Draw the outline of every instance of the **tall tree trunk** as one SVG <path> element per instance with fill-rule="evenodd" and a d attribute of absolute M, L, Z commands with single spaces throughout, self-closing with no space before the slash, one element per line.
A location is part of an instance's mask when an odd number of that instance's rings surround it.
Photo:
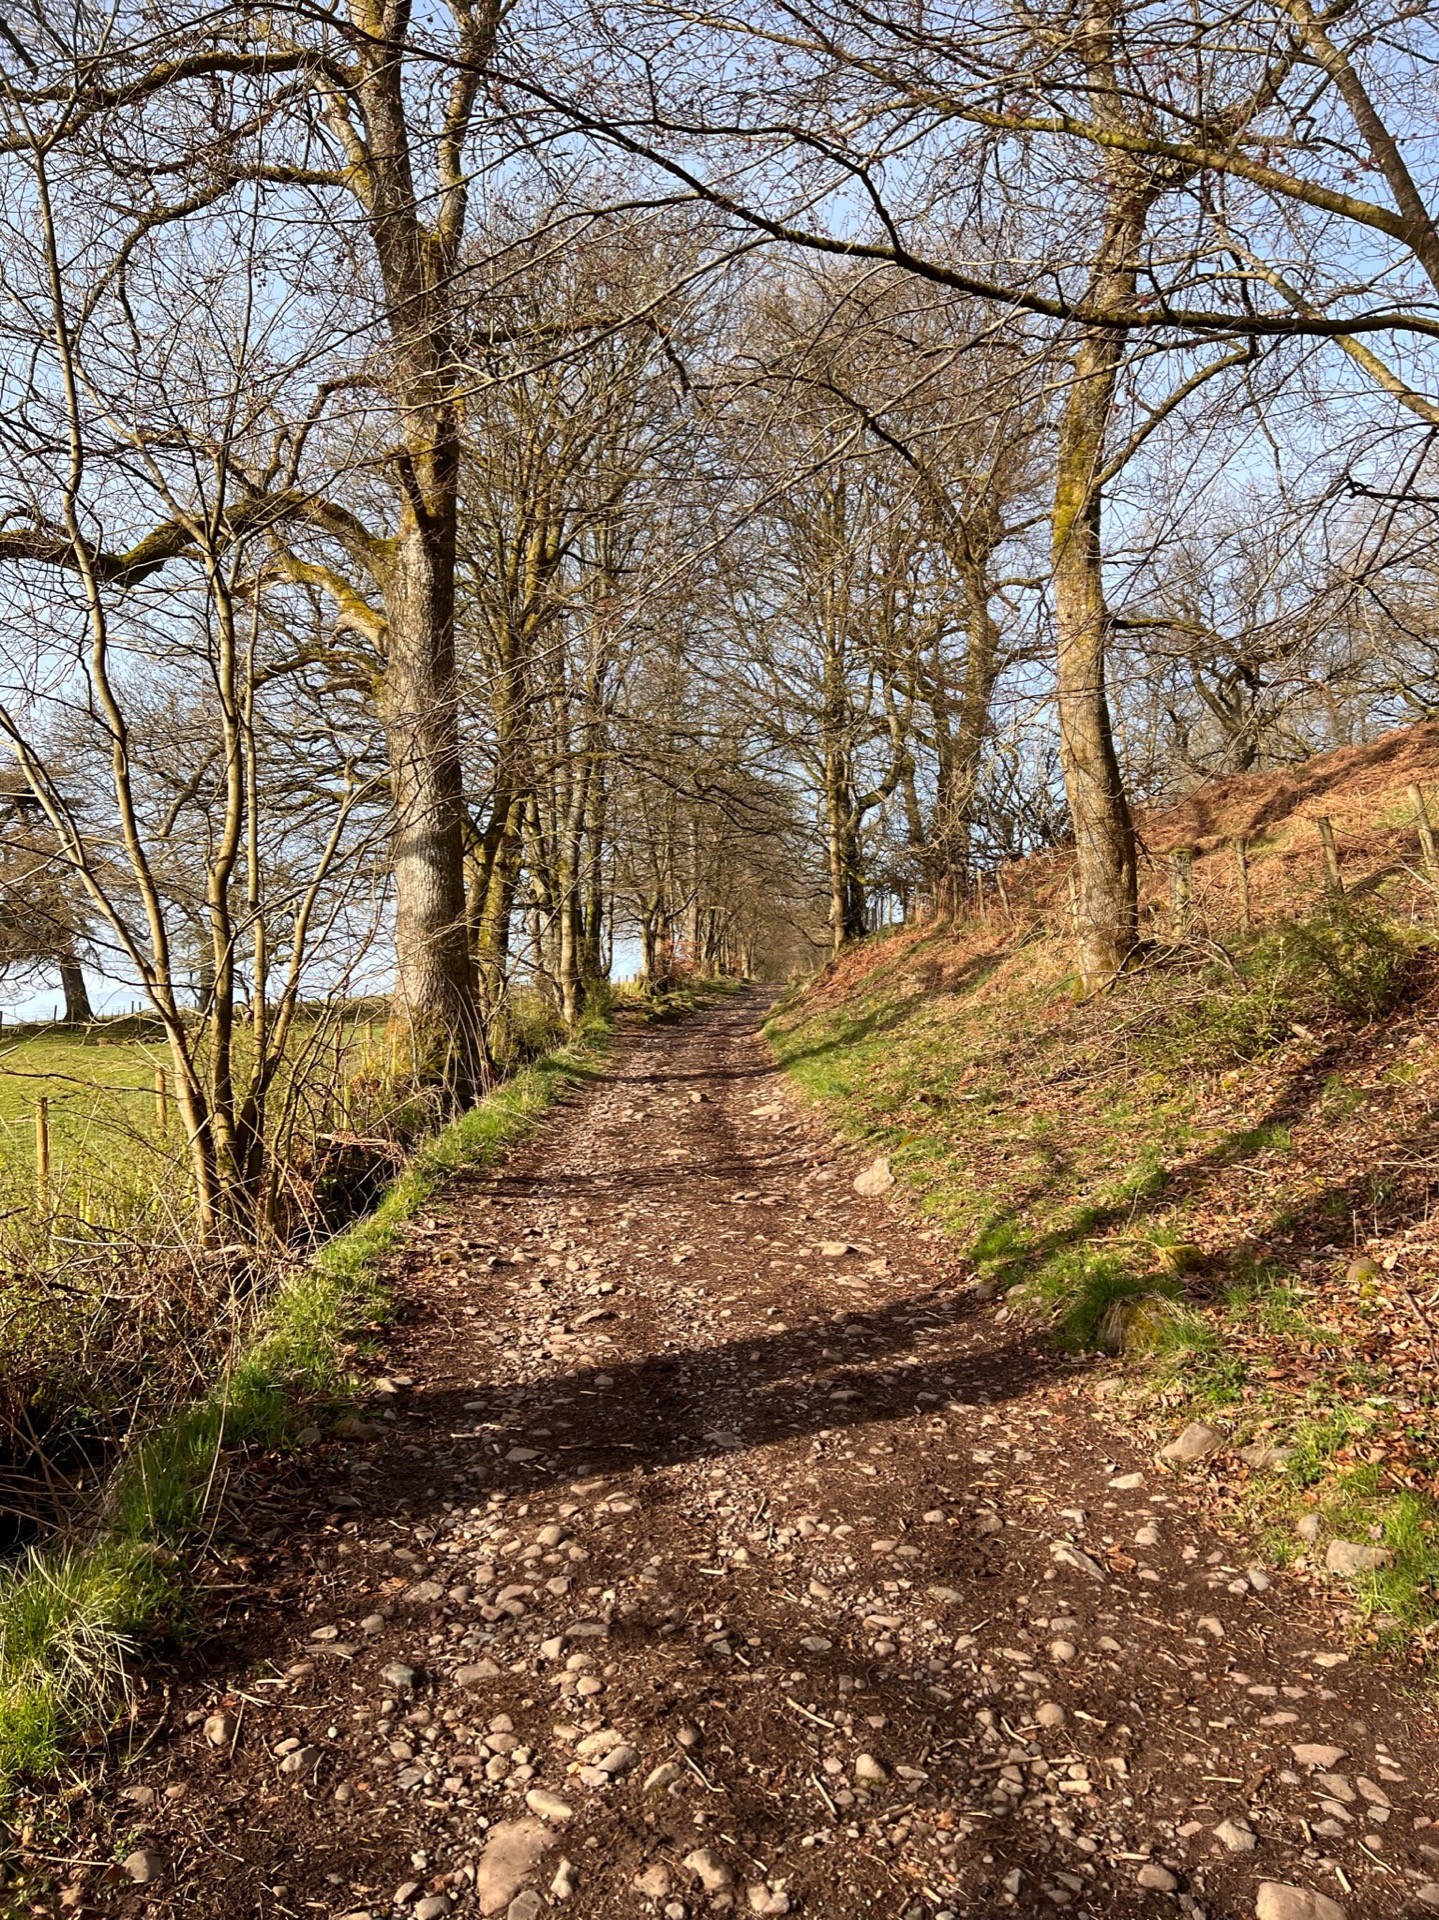
<path fill-rule="evenodd" d="M 827 828 L 830 904 L 829 919 L 833 952 L 837 954 L 851 941 L 862 939 L 866 934 L 865 890 L 859 871 L 859 836 L 856 828 L 853 798 L 846 783 L 836 778 L 827 796 Z"/>
<path fill-rule="evenodd" d="M 57 955 L 57 963 L 64 1000 L 64 1018 L 66 1025 L 84 1024 L 90 1022 L 93 1016 L 83 969 L 72 951 Z"/>
<path fill-rule="evenodd" d="M 434 449 L 443 480 L 427 500 L 406 502 L 386 586 L 388 653 L 382 700 L 393 808 L 392 863 L 395 891 L 395 982 L 393 1020 L 404 1041 L 417 1079 L 442 1085 L 452 1106 L 468 1104 L 486 1082 L 483 1041 L 468 934 L 464 885 L 464 821 L 454 643 L 457 448 Z"/>
<path fill-rule="evenodd" d="M 1057 694 L 1061 759 L 1076 847 L 1076 927 L 1080 973 L 1091 989 L 1111 977 L 1129 958 L 1138 936 L 1136 840 L 1114 744 L 1105 675 L 1109 622 L 1103 574 L 1102 485 L 1106 438 L 1126 341 L 1120 329 L 1087 328 L 1079 335 L 1058 437 L 1052 540 L 1057 649 Z M 1134 184 L 1112 190 L 1112 212 L 1088 292 L 1094 304 L 1116 309 L 1133 300 L 1137 276 L 1136 263 L 1150 202 L 1148 189 Z"/>
<path fill-rule="evenodd" d="M 417 191 L 411 116 L 422 110 L 407 69 L 410 7 L 349 0 L 357 47 L 353 92 L 328 110 L 354 165 L 354 185 L 372 240 L 389 333 L 388 378 L 399 424 L 391 466 L 400 500 L 393 536 L 373 554 L 386 620 L 386 664 L 380 702 L 393 804 L 392 863 L 396 911 L 394 1021 L 418 1079 L 437 1086 L 451 1109 L 469 1102 L 490 1078 L 465 914 L 465 834 L 454 636 L 460 449 L 454 337 L 454 280 L 465 236 L 469 187 L 461 150 L 498 20 L 498 10 L 458 13 L 464 61 L 447 99 L 436 150 L 436 190 Z M 420 127 L 421 149 L 432 129 Z"/>
<path fill-rule="evenodd" d="M 587 978 L 597 980 L 607 976 L 608 970 L 604 937 L 606 906 L 604 856 L 607 807 L 607 799 L 602 766 L 596 766 L 591 777 L 586 827 L 585 872 L 582 943 L 582 970 Z"/>
<path fill-rule="evenodd" d="M 931 885 L 938 917 L 952 917 L 966 896 L 970 886 L 975 805 L 984 746 L 989 734 L 993 695 L 1000 662 L 1000 630 L 989 609 L 990 583 L 982 574 L 969 582 L 970 600 L 964 680 L 955 728 L 943 727 L 935 806 L 935 830 L 930 851 Z"/>
<path fill-rule="evenodd" d="M 493 1019 L 502 1001 L 507 978 L 511 930 L 520 866 L 522 816 L 526 803 L 524 797 L 514 797 L 497 817 L 498 826 L 493 854 L 488 862 L 475 936 L 481 995 L 488 1015 Z"/>

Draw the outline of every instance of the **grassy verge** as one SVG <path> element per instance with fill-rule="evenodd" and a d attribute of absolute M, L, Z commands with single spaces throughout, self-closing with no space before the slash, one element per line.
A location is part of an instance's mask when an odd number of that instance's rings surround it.
<path fill-rule="evenodd" d="M 1215 1494 L 1244 1526 L 1321 1579 L 1330 1540 L 1382 1548 L 1389 1563 L 1346 1583 L 1361 1634 L 1439 1651 L 1439 1328 L 1429 1322 L 1439 1271 L 1439 1229 L 1429 1200 L 1439 1066 L 1433 933 L 1385 907 L 1383 896 L 1207 950 L 1157 952 L 1098 1001 L 1076 999 L 1065 942 L 1044 933 L 1005 947 L 979 929 L 909 931 L 849 956 L 775 1015 L 768 1030 L 777 1058 L 854 1142 L 885 1153 L 916 1204 L 957 1241 L 981 1289 L 1011 1313 L 1045 1323 L 1065 1348 L 1115 1355 L 1124 1367 L 1117 1403 L 1156 1439 L 1193 1417 L 1211 1421 L 1256 1462 L 1228 1457 Z"/>
<path fill-rule="evenodd" d="M 141 1637 L 166 1620 L 182 1595 L 179 1552 L 204 1517 L 226 1448 L 280 1445 L 298 1424 L 300 1408 L 347 1396 L 355 1342 L 382 1320 L 388 1304 L 380 1268 L 398 1233 L 455 1170 L 488 1164 L 520 1140 L 562 1093 L 597 1071 L 605 1030 L 598 1022 L 575 1041 L 522 1068 L 485 1100 L 420 1149 L 371 1214 L 329 1242 L 314 1260 L 277 1287 L 224 1377 L 204 1397 L 175 1413 L 118 1466 L 91 1537 L 77 1543 L 35 1549 L 0 1582 L 0 1796 L 18 1776 L 53 1770 L 67 1737 L 112 1709 L 128 1658 Z"/>

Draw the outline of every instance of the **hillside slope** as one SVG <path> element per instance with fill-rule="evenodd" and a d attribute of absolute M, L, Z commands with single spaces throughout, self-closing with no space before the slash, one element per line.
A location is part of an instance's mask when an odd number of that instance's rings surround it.
<path fill-rule="evenodd" d="M 1424 725 L 1278 773 L 1210 786 L 1173 811 L 1144 817 L 1146 949 L 1133 972 L 1097 998 L 1077 1000 L 1066 933 L 1067 861 L 1059 854 L 1010 870 L 989 912 L 951 927 L 912 927 L 848 953 L 771 1023 L 778 1057 L 849 1135 L 886 1151 L 902 1184 L 956 1241 L 997 1314 L 1045 1317 L 1063 1345 L 1119 1355 L 1098 1389 L 1160 1439 L 1193 1417 L 1223 1438 L 1209 1465 L 1215 1499 L 1274 1556 L 1328 1583 L 1349 1545 L 1380 1565 L 1341 1584 L 1354 1598 L 1355 1631 L 1423 1659 L 1439 1607 L 1434 1371 L 1439 1357 L 1439 1123 L 1439 902 L 1425 866 L 1411 789 L 1439 782 L 1439 727 Z M 1343 891 L 1328 877 L 1318 821 L 1331 820 Z M 1174 895 L 1175 849 L 1191 848 L 1190 899 Z M 1250 925 L 1243 926 L 1237 837 L 1246 841 Z"/>

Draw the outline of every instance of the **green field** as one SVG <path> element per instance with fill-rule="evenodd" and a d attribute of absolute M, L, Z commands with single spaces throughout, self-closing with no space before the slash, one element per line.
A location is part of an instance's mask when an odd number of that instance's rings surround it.
<path fill-rule="evenodd" d="M 146 1036 L 135 1021 L 114 1022 L 114 1037 L 104 1029 L 19 1028 L 0 1034 L 0 1168 L 9 1183 L 18 1173 L 34 1176 L 37 1102 L 44 1098 L 48 1108 L 52 1167 L 58 1175 L 84 1164 L 100 1169 L 119 1160 L 158 1157 L 181 1145 L 171 1100 L 169 1138 L 162 1144 L 158 1137 L 155 1089 L 157 1068 L 170 1072 L 168 1048 L 162 1038 Z"/>
<path fill-rule="evenodd" d="M 0 1207 L 9 1215 L 32 1204 L 36 1196 L 37 1110 L 44 1101 L 49 1145 L 51 1198 L 85 1217 L 131 1212 L 134 1202 L 168 1198 L 180 1210 L 188 1198 L 188 1163 L 168 1044 L 155 1021 L 125 1017 L 80 1028 L 29 1026 L 0 1031 Z M 344 1083 L 368 1062 L 384 1028 L 374 1018 L 363 1016 L 346 1021 L 343 1036 L 333 1022 L 309 1030 L 316 1052 L 308 1051 L 303 1027 L 296 1033 L 296 1058 L 304 1063 L 303 1078 L 323 1090 L 306 1099 L 307 1119 L 317 1129 L 344 1124 Z M 167 1077 L 163 1124 L 156 1078 L 161 1072 Z M 237 1064 L 244 1069 L 243 1039 Z"/>

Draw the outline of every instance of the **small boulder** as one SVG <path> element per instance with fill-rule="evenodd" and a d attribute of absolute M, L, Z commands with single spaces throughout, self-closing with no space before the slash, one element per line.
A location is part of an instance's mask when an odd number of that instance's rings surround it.
<path fill-rule="evenodd" d="M 727 1891 L 732 1887 L 734 1878 L 732 1870 L 713 1849 L 707 1847 L 696 1850 L 685 1856 L 682 1865 L 698 1879 L 707 1893 L 715 1894 Z"/>
<path fill-rule="evenodd" d="M 1322 1894 L 1283 1883 L 1263 1882 L 1258 1889 L 1255 1908 L 1256 1920 L 1347 1920 L 1345 1910 L 1336 1902 Z"/>
<path fill-rule="evenodd" d="M 550 1886 L 550 1895 L 552 1900 L 561 1901 L 569 1899 L 575 1893 L 578 1882 L 577 1872 L 572 1862 L 567 1858 L 562 1858 Z"/>
<path fill-rule="evenodd" d="M 1213 1830 L 1215 1836 L 1227 1852 L 1234 1854 L 1251 1852 L 1257 1849 L 1258 1839 L 1252 1829 L 1242 1820 L 1227 1819 Z"/>
<path fill-rule="evenodd" d="M 1291 1752 L 1297 1764 L 1314 1769 L 1332 1772 L 1347 1756 L 1347 1750 L 1337 1746 L 1320 1743 L 1299 1743 L 1291 1746 Z"/>
<path fill-rule="evenodd" d="M 1162 1270 L 1170 1275 L 1178 1277 L 1196 1272 L 1204 1268 L 1208 1260 L 1205 1250 L 1195 1243 L 1178 1242 L 1173 1244 L 1155 1248 L 1156 1257 Z"/>
<path fill-rule="evenodd" d="M 635 1891 L 648 1898 L 658 1900 L 667 1898 L 671 1889 L 671 1876 L 668 1866 L 662 1862 L 655 1862 L 636 1874 L 632 1884 Z"/>
<path fill-rule="evenodd" d="M 476 1870 L 474 1885 L 479 1911 L 484 1915 L 493 1915 L 508 1907 L 512 1899 L 534 1872 L 545 1852 L 554 1843 L 555 1835 L 539 1820 L 532 1817 L 495 1824 L 491 1829 Z"/>
<path fill-rule="evenodd" d="M 1161 1458 L 1176 1464 L 1186 1464 L 1201 1460 L 1216 1450 L 1222 1443 L 1222 1434 L 1202 1422 L 1191 1422 L 1178 1436 L 1161 1450 Z"/>
<path fill-rule="evenodd" d="M 747 1889 L 748 1901 L 751 1911 L 757 1915 L 780 1916 L 790 1914 L 790 1903 L 787 1893 L 781 1889 L 771 1888 L 764 1883 L 753 1883 Z"/>
<path fill-rule="evenodd" d="M 203 1723 L 203 1737 L 210 1746 L 219 1749 L 227 1748 L 231 1745 L 238 1730 L 238 1719 L 232 1714 L 223 1710 L 210 1714 Z"/>
<path fill-rule="evenodd" d="M 574 1811 L 571 1805 L 557 1795 L 543 1788 L 531 1788 L 525 1795 L 526 1804 L 533 1813 L 552 1823 L 563 1823 L 571 1819 Z"/>
<path fill-rule="evenodd" d="M 1147 1890 L 1168 1893 L 1177 1892 L 1179 1887 L 1178 1877 L 1161 1863 L 1150 1861 L 1141 1866 L 1136 1876 L 1137 1885 Z"/>
<path fill-rule="evenodd" d="M 122 1864 L 122 1871 L 132 1883 L 144 1885 L 153 1883 L 163 1878 L 165 1870 L 164 1860 L 158 1852 L 148 1848 L 139 1848 L 127 1856 Z"/>
<path fill-rule="evenodd" d="M 888 1158 L 881 1155 L 857 1175 L 853 1182 L 854 1191 L 862 1197 L 879 1197 L 891 1190 L 896 1183 Z"/>
<path fill-rule="evenodd" d="M 1380 1570 L 1392 1564 L 1394 1555 L 1388 1548 L 1336 1539 L 1330 1542 L 1326 1550 L 1325 1565 L 1328 1571 L 1342 1577 L 1354 1577 L 1361 1574 Z"/>

